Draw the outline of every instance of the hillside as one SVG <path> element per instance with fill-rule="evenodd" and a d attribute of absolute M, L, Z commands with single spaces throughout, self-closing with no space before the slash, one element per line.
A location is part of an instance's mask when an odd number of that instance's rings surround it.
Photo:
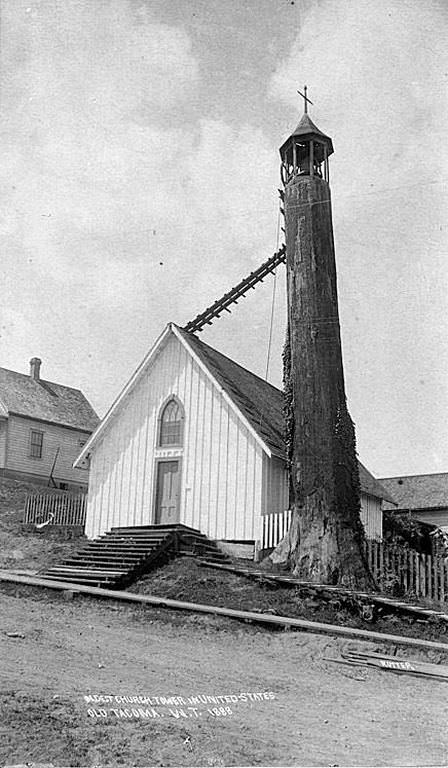
<path fill-rule="evenodd" d="M 47 528 L 40 532 L 26 531 L 23 525 L 26 498 L 28 494 L 45 490 L 42 485 L 37 485 L 27 482 L 1 478 L 0 483 L 0 568 L 15 570 L 36 571 L 47 565 L 52 564 L 63 558 L 67 557 L 75 551 L 80 544 L 80 537 L 69 538 L 70 532 Z"/>

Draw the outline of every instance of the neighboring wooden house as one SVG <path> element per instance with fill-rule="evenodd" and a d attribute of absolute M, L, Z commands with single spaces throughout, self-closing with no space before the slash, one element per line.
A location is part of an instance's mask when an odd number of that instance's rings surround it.
<path fill-rule="evenodd" d="M 18 479 L 23 479 L 64 489 L 86 489 L 88 484 L 88 466 L 73 468 L 73 462 L 99 422 L 99 418 L 82 393 L 76 389 L 40 379 L 40 360 L 34 357 L 30 362 L 30 374 L 26 375 L 0 367 L 0 476 Z"/>
<path fill-rule="evenodd" d="M 195 528 L 217 540 L 239 542 L 262 541 L 263 516 L 287 510 L 289 501 L 283 430 L 283 395 L 279 390 L 175 325 L 169 324 L 138 368 L 82 451 L 75 465 L 91 460 L 86 527 L 86 536 L 93 538 L 114 527 L 180 522 Z M 363 519 L 368 537 L 382 538 L 381 500 L 388 495 L 361 464 Z"/>
<path fill-rule="evenodd" d="M 433 474 L 391 477 L 381 479 L 381 483 L 395 501 L 395 506 L 385 501 L 382 506 L 386 510 L 392 509 L 399 513 L 408 512 L 412 518 L 437 526 L 448 533 L 448 473 L 437 473 Z"/>

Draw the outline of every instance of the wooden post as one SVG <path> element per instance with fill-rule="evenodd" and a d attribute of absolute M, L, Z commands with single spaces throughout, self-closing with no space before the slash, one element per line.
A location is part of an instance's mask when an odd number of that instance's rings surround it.
<path fill-rule="evenodd" d="M 380 585 L 383 590 L 384 584 L 384 542 L 381 542 L 381 545 L 379 549 L 379 563 L 380 581 Z"/>
<path fill-rule="evenodd" d="M 443 602 L 445 601 L 445 596 L 446 592 L 445 587 L 445 561 L 443 557 L 441 557 L 439 561 L 439 563 L 441 578 L 440 600 Z"/>
<path fill-rule="evenodd" d="M 431 555 L 426 555 L 427 582 L 427 597 L 432 599 L 433 595 L 432 569 L 431 567 L 432 561 Z"/>
<path fill-rule="evenodd" d="M 423 575 L 423 581 L 422 588 L 423 596 L 426 597 L 428 596 L 428 589 L 427 566 L 427 558 L 426 554 L 421 555 L 422 559 L 422 563 L 423 569 L 422 567 Z"/>

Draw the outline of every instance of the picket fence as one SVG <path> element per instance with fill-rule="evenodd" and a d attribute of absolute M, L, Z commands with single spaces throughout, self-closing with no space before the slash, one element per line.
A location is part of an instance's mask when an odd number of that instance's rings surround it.
<path fill-rule="evenodd" d="M 432 600 L 443 601 L 448 600 L 448 558 L 421 553 L 402 547 L 393 547 L 382 541 L 366 541 L 366 555 L 370 569 L 379 587 L 383 590 L 394 590 L 399 593 L 410 594 Z"/>
<path fill-rule="evenodd" d="M 262 533 L 261 548 L 262 550 L 275 547 L 286 534 L 290 525 L 292 514 L 292 510 L 286 510 L 282 512 L 264 515 L 262 521 Z"/>
<path fill-rule="evenodd" d="M 410 594 L 432 600 L 441 601 L 448 600 L 448 558 L 420 553 L 404 547 L 391 546 L 387 542 L 374 540 L 365 540 L 366 555 L 370 569 L 380 589 L 398 594 Z M 288 511 L 270 514 L 263 517 L 261 548 L 263 550 L 275 547 L 287 532 L 290 525 L 292 512 Z"/>
<path fill-rule="evenodd" d="M 72 494 L 63 493 L 59 494 L 41 493 L 38 493 L 27 496 L 25 507 L 24 523 L 29 524 L 55 526 L 84 526 L 86 515 L 86 493 Z"/>

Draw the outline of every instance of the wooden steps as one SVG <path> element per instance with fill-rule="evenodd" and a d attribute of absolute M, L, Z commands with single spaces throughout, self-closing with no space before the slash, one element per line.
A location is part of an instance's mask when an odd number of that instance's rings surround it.
<path fill-rule="evenodd" d="M 113 528 L 97 539 L 88 542 L 76 553 L 59 564 L 41 571 L 39 575 L 46 579 L 78 583 L 91 586 L 115 589 L 123 589 L 154 568 L 163 564 L 173 557 L 181 555 L 190 555 L 219 564 L 230 563 L 228 556 L 219 550 L 216 544 L 199 531 L 180 524 Z"/>

